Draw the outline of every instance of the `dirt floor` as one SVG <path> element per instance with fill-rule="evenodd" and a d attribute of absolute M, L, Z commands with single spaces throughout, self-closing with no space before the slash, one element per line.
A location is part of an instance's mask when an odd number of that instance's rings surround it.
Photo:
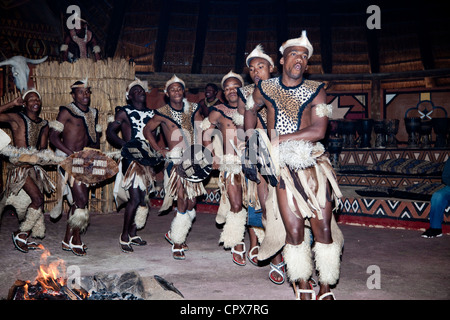
<path fill-rule="evenodd" d="M 231 253 L 218 244 L 220 229 L 215 225 L 215 214 L 198 212 L 187 241 L 189 246 L 185 261 L 173 260 L 171 252 L 171 245 L 163 238 L 170 225 L 173 215 L 158 216 L 157 209 L 153 208 L 144 229 L 139 234 L 148 242 L 148 246 L 134 247 L 135 251 L 130 254 L 121 252 L 118 241 L 122 225 L 122 213 L 92 214 L 90 226 L 83 238 L 89 249 L 87 256 L 79 257 L 69 252 L 61 250 L 61 241 L 64 235 L 66 218 L 54 223 L 46 216 L 47 237 L 39 241 L 51 254 L 47 261 L 63 259 L 66 266 L 78 267 L 82 277 L 100 273 L 121 274 L 131 271 L 138 272 L 148 287 L 150 299 L 183 299 L 172 291 L 156 290 L 151 281 L 155 274 L 172 283 L 181 292 L 185 299 L 196 300 L 294 300 L 293 288 L 288 284 L 274 285 L 268 278 L 269 268 L 267 264 L 258 267 L 248 263 L 244 267 L 234 264 L 231 259 Z M 424 239 L 420 237 L 421 231 L 377 228 L 339 224 L 345 238 L 345 246 L 342 260 L 340 281 L 333 291 L 338 300 L 349 300 L 450 299 L 450 275 L 447 269 L 450 262 L 450 235 L 434 239 Z M 14 248 L 10 234 L 19 227 L 15 216 L 5 213 L 1 218 L 0 233 L 0 299 L 6 299 L 10 288 L 16 279 L 33 281 L 36 276 L 42 251 L 38 250 L 23 254 Z"/>

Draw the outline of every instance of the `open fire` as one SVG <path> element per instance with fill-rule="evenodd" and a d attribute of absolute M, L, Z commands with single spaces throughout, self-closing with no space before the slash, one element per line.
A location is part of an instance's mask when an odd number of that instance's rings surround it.
<path fill-rule="evenodd" d="M 89 297 L 89 293 L 82 288 L 69 288 L 66 276 L 66 269 L 64 260 L 60 259 L 47 264 L 47 260 L 51 253 L 41 245 L 39 245 L 39 249 L 44 250 L 40 258 L 40 266 L 37 275 L 33 283 L 30 281 L 16 280 L 13 286 L 10 288 L 8 298 L 10 300 L 82 300 Z"/>

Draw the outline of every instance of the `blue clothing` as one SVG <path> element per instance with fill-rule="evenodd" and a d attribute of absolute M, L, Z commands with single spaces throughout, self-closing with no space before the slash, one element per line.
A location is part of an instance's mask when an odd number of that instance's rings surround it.
<path fill-rule="evenodd" d="M 450 158 L 445 164 L 442 176 L 442 181 L 447 186 L 433 193 L 431 200 L 431 206 L 429 215 L 430 223 L 430 228 L 438 229 L 442 229 L 442 224 L 444 212 L 446 208 L 450 205 Z"/>
<path fill-rule="evenodd" d="M 438 229 L 442 229 L 442 224 L 444 212 L 446 208 L 450 205 L 450 186 L 445 186 L 445 187 L 433 193 L 431 200 L 431 206 L 429 215 L 430 221 L 430 228 Z"/>

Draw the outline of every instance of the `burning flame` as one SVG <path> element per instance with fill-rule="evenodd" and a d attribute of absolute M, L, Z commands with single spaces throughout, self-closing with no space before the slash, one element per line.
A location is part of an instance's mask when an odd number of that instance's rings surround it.
<path fill-rule="evenodd" d="M 60 259 L 49 263 L 47 263 L 47 260 L 50 255 L 50 251 L 41 245 L 39 247 L 43 252 L 40 258 L 40 266 L 35 281 L 40 283 L 45 290 L 50 294 L 53 292 L 57 293 L 61 287 L 66 284 L 65 275 L 65 271 L 66 269 L 64 260 Z"/>
<path fill-rule="evenodd" d="M 50 251 L 40 244 L 38 248 L 43 251 L 40 258 L 40 265 L 34 282 L 17 280 L 18 284 L 16 286 L 20 290 L 13 293 L 20 298 L 14 300 L 26 300 L 45 299 L 49 296 L 59 299 L 62 298 L 74 300 L 86 299 L 90 294 L 81 288 L 70 288 L 67 284 L 65 260 L 58 259 L 49 263 L 47 259 L 51 256 Z"/>

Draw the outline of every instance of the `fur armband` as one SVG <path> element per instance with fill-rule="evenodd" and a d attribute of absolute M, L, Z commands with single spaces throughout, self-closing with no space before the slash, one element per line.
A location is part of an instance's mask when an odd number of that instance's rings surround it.
<path fill-rule="evenodd" d="M 49 127 L 54 130 L 58 132 L 62 132 L 64 129 L 64 124 L 56 120 L 52 121 L 49 122 Z"/>
<path fill-rule="evenodd" d="M 62 44 L 60 48 L 60 51 L 64 52 L 62 51 L 67 51 L 68 49 L 68 45 L 66 44 Z"/>
<path fill-rule="evenodd" d="M 93 53 L 100 53 L 101 51 L 100 47 L 97 45 L 93 47 Z"/>
<path fill-rule="evenodd" d="M 107 118 L 107 122 L 108 124 L 115 121 L 115 119 L 114 115 L 109 115 Z"/>
<path fill-rule="evenodd" d="M 97 131 L 95 132 L 101 133 L 102 131 L 102 126 L 99 124 L 97 124 L 95 130 Z"/>
<path fill-rule="evenodd" d="M 255 104 L 255 102 L 252 95 L 250 95 L 247 99 L 247 101 L 245 107 L 246 110 L 250 110 L 254 108 Z"/>
<path fill-rule="evenodd" d="M 243 126 L 244 124 L 244 116 L 240 114 L 240 113 L 236 111 L 232 116 L 232 119 L 233 123 L 237 126 Z"/>
<path fill-rule="evenodd" d="M 315 106 L 316 111 L 316 115 L 320 117 L 331 117 L 332 113 L 332 105 L 328 104 L 319 104 Z"/>
<path fill-rule="evenodd" d="M 208 130 L 211 126 L 211 122 L 210 122 L 208 117 L 207 117 L 201 122 L 200 127 L 202 131 Z"/>

